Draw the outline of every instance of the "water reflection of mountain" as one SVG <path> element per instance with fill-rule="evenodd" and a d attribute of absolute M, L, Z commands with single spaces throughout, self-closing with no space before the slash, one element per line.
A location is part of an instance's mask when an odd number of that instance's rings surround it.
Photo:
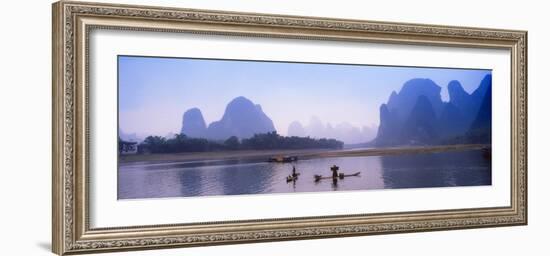
<path fill-rule="evenodd" d="M 181 184 L 180 189 L 181 194 L 195 196 L 203 194 L 204 192 L 202 188 L 202 178 L 203 174 L 200 170 L 194 169 L 188 169 L 190 170 L 180 171 L 177 176 L 179 180 L 179 184 Z"/>
<path fill-rule="evenodd" d="M 257 193 L 265 192 L 266 188 L 269 188 L 273 178 L 273 172 L 266 166 L 266 163 L 252 163 L 247 161 L 239 162 L 232 161 L 226 165 L 218 163 L 195 165 L 192 167 L 181 168 L 177 170 L 181 195 L 191 196 L 200 195 L 231 195 Z"/>
<path fill-rule="evenodd" d="M 220 180 L 219 182 L 223 189 L 224 194 L 229 195 L 245 194 L 266 192 L 270 191 L 265 191 L 273 181 L 273 173 L 266 163 L 258 163 L 256 164 L 238 165 L 230 166 L 224 171 L 220 171 Z M 250 165 L 256 165 L 256 168 L 250 168 Z"/>
<path fill-rule="evenodd" d="M 384 156 L 380 157 L 383 171 L 382 177 L 386 188 L 411 188 L 434 187 L 460 186 L 491 185 L 491 164 L 490 160 L 484 159 L 481 151 L 468 151 L 464 152 L 457 152 L 422 154 L 416 154 L 392 156 Z"/>

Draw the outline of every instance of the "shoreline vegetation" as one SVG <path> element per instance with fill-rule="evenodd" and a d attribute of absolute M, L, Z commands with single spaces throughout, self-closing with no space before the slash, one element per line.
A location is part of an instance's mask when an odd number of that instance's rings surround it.
<path fill-rule="evenodd" d="M 282 136 L 273 131 L 266 133 L 258 133 L 249 138 L 240 139 L 234 135 L 224 140 L 212 140 L 201 138 L 190 137 L 184 134 L 177 134 L 172 138 L 167 138 L 159 136 L 149 136 L 141 143 L 137 147 L 138 154 L 162 153 L 205 152 L 232 151 L 255 150 L 290 150 L 313 149 L 343 149 L 344 142 L 329 138 L 321 138 L 319 139 L 307 137 L 290 136 Z"/>
<path fill-rule="evenodd" d="M 342 157 L 378 156 L 393 155 L 435 153 L 491 149 L 491 144 L 456 144 L 454 145 L 416 146 L 391 147 L 381 148 L 343 149 L 338 150 L 328 149 L 310 149 L 288 150 L 249 150 L 227 151 L 196 152 L 190 153 L 167 153 L 147 154 L 125 155 L 119 155 L 119 164 L 127 164 L 141 162 L 184 162 L 201 161 L 224 160 L 246 159 L 251 160 L 266 160 L 270 157 L 279 156 L 297 156 L 299 160 L 317 158 Z"/>

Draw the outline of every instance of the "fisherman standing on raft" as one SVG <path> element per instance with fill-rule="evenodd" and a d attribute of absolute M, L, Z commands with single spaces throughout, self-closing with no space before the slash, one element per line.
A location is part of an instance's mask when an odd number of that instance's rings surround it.
<path fill-rule="evenodd" d="M 339 167 L 335 165 L 333 165 L 330 169 L 332 172 L 332 177 L 333 179 L 337 179 L 339 174 L 338 173 Z"/>

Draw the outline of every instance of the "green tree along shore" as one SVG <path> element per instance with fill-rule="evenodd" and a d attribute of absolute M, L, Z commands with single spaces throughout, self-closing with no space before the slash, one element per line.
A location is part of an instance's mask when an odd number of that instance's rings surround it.
<path fill-rule="evenodd" d="M 268 133 L 256 134 L 252 137 L 240 140 L 238 137 L 233 136 L 223 141 L 208 140 L 203 138 L 193 138 L 189 137 L 184 134 L 178 134 L 169 139 L 159 136 L 149 136 L 143 142 L 138 145 L 138 153 L 170 153 L 193 152 L 227 151 L 234 150 L 262 150 L 285 149 L 314 149 L 318 148 L 331 149 L 343 149 L 344 142 L 333 139 L 325 139 L 327 138 L 316 139 L 308 137 L 301 137 L 293 136 L 289 137 L 279 135 L 274 131 Z"/>

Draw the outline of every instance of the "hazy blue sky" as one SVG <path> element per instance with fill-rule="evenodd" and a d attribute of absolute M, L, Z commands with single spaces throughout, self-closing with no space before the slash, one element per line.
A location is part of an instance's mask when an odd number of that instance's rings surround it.
<path fill-rule="evenodd" d="M 273 120 L 275 127 L 280 134 L 286 134 L 288 126 L 292 121 L 300 121 L 305 126 L 313 116 L 332 124 L 347 122 L 355 126 L 379 125 L 379 106 L 387 101 L 392 91 L 398 92 L 404 83 L 413 78 L 429 78 L 442 87 L 442 99 L 448 101 L 447 83 L 452 80 L 459 80 L 466 91 L 470 93 L 477 88 L 483 77 L 491 71 L 485 70 L 447 69 L 437 68 L 395 67 L 292 63 L 244 61 L 206 60 L 195 59 L 139 57 L 119 56 L 119 127 L 126 133 L 136 133 L 140 135 L 163 135 L 180 132 L 183 113 L 189 108 L 198 107 L 202 112 L 207 124 L 220 119 L 228 102 L 239 96 L 243 96 L 262 106 L 265 113 Z"/>

